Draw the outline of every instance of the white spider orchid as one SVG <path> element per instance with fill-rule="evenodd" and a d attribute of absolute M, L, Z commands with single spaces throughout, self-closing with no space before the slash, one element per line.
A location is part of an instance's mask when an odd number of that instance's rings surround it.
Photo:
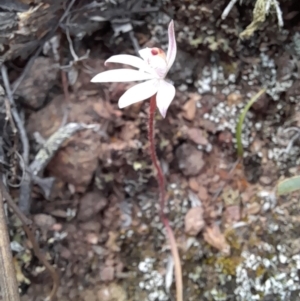
<path fill-rule="evenodd" d="M 126 69 L 118 69 L 106 71 L 98 74 L 92 78 L 91 82 L 122 82 L 139 81 L 148 80 L 130 88 L 123 94 L 119 100 L 119 108 L 123 108 L 137 102 L 147 99 L 156 94 L 156 100 L 157 106 L 162 116 L 165 117 L 167 110 L 175 95 L 175 90 L 174 86 L 165 80 L 166 75 L 173 64 L 175 59 L 177 51 L 174 28 L 174 22 L 171 20 L 168 30 L 169 42 L 167 56 L 161 48 L 146 48 L 139 51 L 141 58 L 135 56 L 123 54 L 110 57 L 105 63 L 118 63 L 130 65 L 140 70 Z"/>

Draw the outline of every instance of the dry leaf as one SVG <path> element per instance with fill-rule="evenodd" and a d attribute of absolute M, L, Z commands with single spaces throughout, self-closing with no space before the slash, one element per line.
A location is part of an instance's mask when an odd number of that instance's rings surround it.
<path fill-rule="evenodd" d="M 226 255 L 229 255 L 230 253 L 230 247 L 226 241 L 226 240 L 223 234 L 222 234 L 218 225 L 215 224 L 209 227 L 206 227 L 204 234 L 204 240 L 209 244 L 219 250 Z"/>

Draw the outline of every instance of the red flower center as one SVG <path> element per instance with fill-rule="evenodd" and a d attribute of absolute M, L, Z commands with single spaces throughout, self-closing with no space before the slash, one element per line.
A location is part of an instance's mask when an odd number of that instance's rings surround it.
<path fill-rule="evenodd" d="M 157 51 L 159 50 L 154 48 L 152 50 L 151 48 L 151 53 L 152 55 L 156 55 L 160 52 Z"/>

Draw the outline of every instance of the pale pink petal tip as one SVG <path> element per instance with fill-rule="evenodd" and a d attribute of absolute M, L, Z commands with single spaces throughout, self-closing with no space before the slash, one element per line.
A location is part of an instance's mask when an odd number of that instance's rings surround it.
<path fill-rule="evenodd" d="M 168 37 L 169 41 L 167 55 L 168 69 L 170 69 L 174 62 L 176 57 L 177 51 L 176 41 L 175 34 L 174 25 L 174 21 L 172 20 L 169 25 L 168 30 Z"/>
<path fill-rule="evenodd" d="M 166 116 L 167 111 L 171 103 L 175 96 L 176 90 L 175 92 L 175 87 L 171 84 L 165 81 L 160 81 L 160 83 L 159 90 L 158 90 L 156 98 L 157 106 L 163 118 L 167 117 Z"/>

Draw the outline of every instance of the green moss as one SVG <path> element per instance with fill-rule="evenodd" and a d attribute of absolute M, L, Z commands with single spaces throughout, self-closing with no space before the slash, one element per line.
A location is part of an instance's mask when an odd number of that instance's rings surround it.
<path fill-rule="evenodd" d="M 237 257 L 221 257 L 217 259 L 217 265 L 218 263 L 221 267 L 222 271 L 225 275 L 230 275 L 235 276 L 236 274 L 236 269 L 238 265 L 242 262 L 242 259 L 243 258 L 235 256 Z"/>
<path fill-rule="evenodd" d="M 241 251 L 242 246 L 238 236 L 236 234 L 234 230 L 235 229 L 228 229 L 227 231 L 226 229 L 225 236 L 226 240 L 230 246 L 231 248 L 236 250 Z"/>
<path fill-rule="evenodd" d="M 266 273 L 266 269 L 262 266 L 258 266 L 258 268 L 256 270 L 256 277 L 260 277 Z"/>

